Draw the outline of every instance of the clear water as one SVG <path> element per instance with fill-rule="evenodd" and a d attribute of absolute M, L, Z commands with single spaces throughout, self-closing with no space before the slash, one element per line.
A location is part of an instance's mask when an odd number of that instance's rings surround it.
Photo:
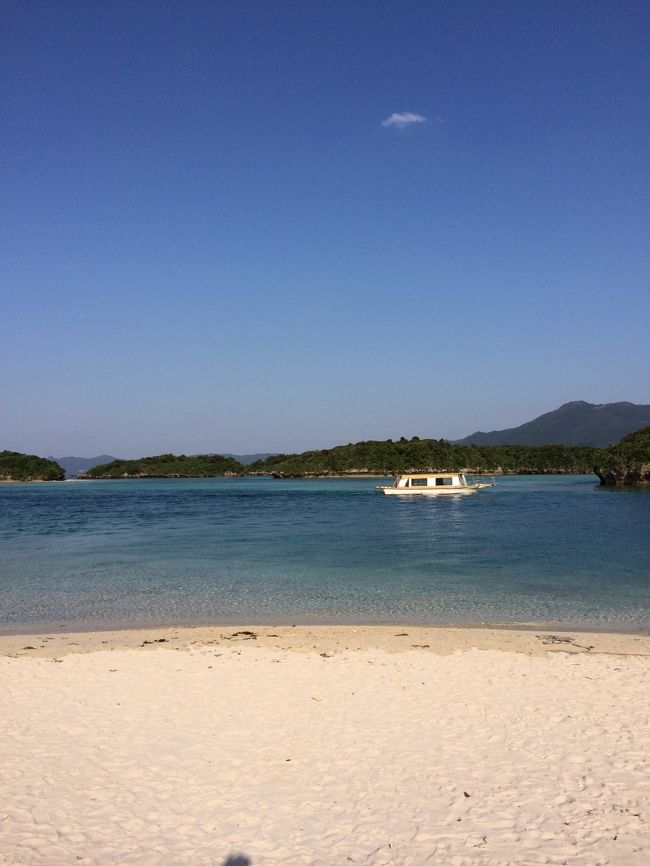
<path fill-rule="evenodd" d="M 551 623 L 643 630 L 650 625 L 650 493 L 598 488 L 593 475 L 500 478 L 494 488 L 469 497 L 429 498 L 387 497 L 375 490 L 376 480 L 313 480 L 233 479 L 100 481 L 0 486 L 0 628 L 7 630 L 30 624 L 74 627 L 182 623 L 274 622 Z"/>

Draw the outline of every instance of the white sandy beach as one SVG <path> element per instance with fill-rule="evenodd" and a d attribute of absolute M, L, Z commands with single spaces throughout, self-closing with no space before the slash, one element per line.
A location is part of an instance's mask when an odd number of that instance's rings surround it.
<path fill-rule="evenodd" d="M 0 639 L 2 689 L 0 695 L 0 863 L 4 866 L 58 866 L 120 864 L 147 866 L 272 866 L 276 864 L 370 864 L 374 866 L 544 864 L 644 866 L 650 862 L 650 636 L 469 629 L 432 629 L 408 627 L 271 628 L 266 626 L 7 636 Z"/>

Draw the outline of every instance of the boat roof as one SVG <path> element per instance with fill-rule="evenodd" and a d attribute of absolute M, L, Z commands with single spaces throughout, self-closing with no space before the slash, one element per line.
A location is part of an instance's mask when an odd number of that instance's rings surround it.
<path fill-rule="evenodd" d="M 405 478 L 426 478 L 449 477 L 456 477 L 464 473 L 460 471 L 456 472 L 447 472 L 425 473 L 401 473 L 396 477 Z"/>

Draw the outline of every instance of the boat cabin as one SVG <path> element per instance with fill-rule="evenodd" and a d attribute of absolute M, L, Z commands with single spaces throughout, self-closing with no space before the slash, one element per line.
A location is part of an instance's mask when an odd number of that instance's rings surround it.
<path fill-rule="evenodd" d="M 459 473 L 441 473 L 439 474 L 428 474 L 406 475 L 399 476 L 395 482 L 394 487 L 401 489 L 410 488 L 453 487 L 466 487 L 467 483 L 464 475 Z"/>
<path fill-rule="evenodd" d="M 422 473 L 401 475 L 397 477 L 393 485 L 389 486 L 382 485 L 378 489 L 389 495 L 410 495 L 421 494 L 433 496 L 452 494 L 472 494 L 483 488 L 493 486 L 482 482 L 478 483 L 468 483 L 463 473 L 440 472 L 442 473 Z"/>

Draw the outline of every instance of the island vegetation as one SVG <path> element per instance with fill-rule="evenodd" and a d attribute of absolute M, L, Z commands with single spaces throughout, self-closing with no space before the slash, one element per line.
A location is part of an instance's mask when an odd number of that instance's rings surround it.
<path fill-rule="evenodd" d="M 17 481 L 21 482 L 38 481 L 59 481 L 65 479 L 65 472 L 55 461 L 37 456 L 4 450 L 0 452 L 0 481 Z"/>
<path fill-rule="evenodd" d="M 650 486 L 650 425 L 625 436 L 621 441 L 602 452 L 602 458 L 593 469 L 600 479 L 602 485 L 625 486 Z"/>
<path fill-rule="evenodd" d="M 409 440 L 403 437 L 397 441 L 367 441 L 321 450 L 289 455 L 280 454 L 252 463 L 247 470 L 254 474 L 273 474 L 279 477 L 324 476 L 331 475 L 392 475 L 410 472 L 462 471 L 473 474 L 529 474 L 590 473 L 602 451 L 592 447 L 574 447 L 558 445 L 530 446 L 462 446 L 443 440 L 413 438 Z"/>
<path fill-rule="evenodd" d="M 219 455 L 183 455 L 165 454 L 133 460 L 116 460 L 91 468 L 79 478 L 185 478 L 250 475 L 272 475 L 276 477 L 355 476 L 389 476 L 413 472 L 461 471 L 470 474 L 588 474 L 595 471 L 603 484 L 625 484 L 650 483 L 650 426 L 625 437 L 619 444 L 606 449 L 584 446 L 546 445 L 535 446 L 513 445 L 461 445 L 442 439 L 402 438 L 398 440 L 372 440 L 294 454 L 277 454 L 256 461 L 247 466 L 230 457 Z"/>
<path fill-rule="evenodd" d="M 109 463 L 95 466 L 77 477 L 84 479 L 135 478 L 184 478 L 211 477 L 242 474 L 245 470 L 244 466 L 232 458 L 216 455 L 195 455 L 191 456 L 168 454 L 163 454 L 131 460 L 114 460 Z"/>

